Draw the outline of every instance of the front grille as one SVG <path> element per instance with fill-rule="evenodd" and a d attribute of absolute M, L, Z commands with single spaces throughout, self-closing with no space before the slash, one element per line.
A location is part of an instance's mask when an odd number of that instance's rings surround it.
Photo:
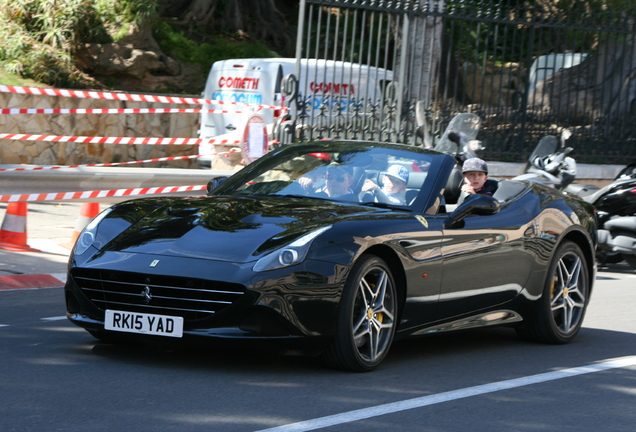
<path fill-rule="evenodd" d="M 242 285 L 192 278 L 142 274 L 138 273 L 104 270 L 83 269 L 72 269 L 71 278 L 84 294 L 99 308 L 103 310 L 110 309 L 177 316 L 181 316 L 188 322 L 207 318 L 223 310 L 238 300 L 246 292 Z"/>

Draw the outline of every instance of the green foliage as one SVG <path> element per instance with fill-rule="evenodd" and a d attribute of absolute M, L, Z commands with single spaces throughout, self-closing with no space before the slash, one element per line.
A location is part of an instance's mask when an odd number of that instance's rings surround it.
<path fill-rule="evenodd" d="M 211 66 L 215 61 L 231 58 L 273 57 L 273 53 L 263 44 L 243 41 L 235 41 L 227 37 L 216 37 L 213 44 L 207 43 L 198 43 L 186 37 L 178 28 L 174 27 L 167 23 L 163 22 L 158 24 L 153 27 L 153 35 L 159 44 L 163 52 L 176 59 L 186 63 L 191 63 L 200 64 L 203 70 L 202 72 L 207 76 Z"/>
<path fill-rule="evenodd" d="M 40 82 L 72 87 L 80 85 L 84 79 L 82 75 L 77 69 L 73 67 L 69 50 L 60 49 L 60 45 L 67 45 L 68 34 L 61 31 L 40 31 L 33 34 L 28 32 L 21 26 L 14 22 L 7 22 L 0 32 L 0 63 L 8 72 Z"/>
<path fill-rule="evenodd" d="M 95 3 L 95 8 L 99 13 L 105 24 L 115 28 L 127 27 L 128 24 L 132 24 L 139 28 L 151 25 L 157 21 L 159 17 L 157 6 L 157 0 L 97 0 Z"/>
<path fill-rule="evenodd" d="M 5 68 L 0 67 L 0 83 L 5 85 L 24 86 L 38 86 L 39 83 L 35 82 L 36 81 L 21 78 L 17 75 L 9 72 L 4 69 Z"/>
<path fill-rule="evenodd" d="M 126 33 L 131 25 L 139 27 L 150 25 L 158 19 L 157 0 L 98 0 L 93 2 L 84 0 L 0 0 L 0 20 L 3 24 L 0 28 L 0 65 L 12 73 L 51 85 L 71 87 L 85 87 L 89 81 L 75 65 L 72 57 L 75 47 L 83 43 L 105 43 L 113 41 L 108 31 L 119 37 Z"/>
<path fill-rule="evenodd" d="M 159 21 L 158 0 L 0 0 L 0 66 L 8 72 L 54 86 L 78 88 L 85 87 L 91 83 L 90 79 L 83 75 L 74 63 L 73 54 L 77 45 L 85 43 L 108 43 L 121 38 L 133 28 L 153 28 L 154 36 L 166 54 L 183 62 L 201 64 L 203 74 L 207 74 L 213 62 L 224 58 L 271 57 L 272 53 L 264 44 L 242 41 L 234 41 L 230 36 L 216 38 L 213 43 L 197 43 L 187 38 L 178 28 Z"/>
<path fill-rule="evenodd" d="M 81 86 L 85 79 L 79 70 L 73 66 L 72 55 L 73 48 L 82 41 L 100 36 L 101 22 L 97 13 L 90 3 L 83 0 L 0 0 L 0 19 L 4 23 L 0 30 L 0 63 L 6 70 L 37 81 L 60 86 Z"/>

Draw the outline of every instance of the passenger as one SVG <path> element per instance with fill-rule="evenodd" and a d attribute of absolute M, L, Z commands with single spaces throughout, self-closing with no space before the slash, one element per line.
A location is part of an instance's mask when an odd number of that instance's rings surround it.
<path fill-rule="evenodd" d="M 389 167 L 388 171 L 383 174 L 382 178 L 383 188 L 380 188 L 376 183 L 371 180 L 367 179 L 362 187 L 362 191 L 373 192 L 375 199 L 375 201 L 389 204 L 404 205 L 406 204 L 404 194 L 405 189 L 406 191 L 409 175 L 408 169 L 400 165 L 393 165 Z"/>
<path fill-rule="evenodd" d="M 354 179 L 348 169 L 342 166 L 331 166 L 327 168 L 324 186 L 316 189 L 314 182 L 310 177 L 302 177 L 298 179 L 299 183 L 304 189 L 317 194 L 323 193 L 330 197 L 336 197 L 346 195 L 353 194 L 353 190 L 351 189 Z"/>
<path fill-rule="evenodd" d="M 488 180 L 488 170 L 486 162 L 479 158 L 470 158 L 465 161 L 462 168 L 462 172 L 464 177 L 464 183 L 461 188 L 461 191 L 466 194 L 480 194 L 492 196 L 496 190 L 498 185 L 497 181 Z"/>

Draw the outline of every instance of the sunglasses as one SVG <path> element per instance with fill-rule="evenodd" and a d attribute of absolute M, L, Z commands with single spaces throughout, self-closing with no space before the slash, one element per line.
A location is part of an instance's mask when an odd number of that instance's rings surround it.
<path fill-rule="evenodd" d="M 333 181 L 341 183 L 345 181 L 346 179 L 346 177 L 341 175 L 337 176 L 331 175 L 327 175 L 325 179 L 329 181 Z"/>

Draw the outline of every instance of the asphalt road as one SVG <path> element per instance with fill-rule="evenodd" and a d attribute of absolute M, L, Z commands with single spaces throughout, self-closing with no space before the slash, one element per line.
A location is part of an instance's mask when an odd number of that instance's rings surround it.
<path fill-rule="evenodd" d="M 253 348 L 192 350 L 144 346 L 116 346 L 103 343 L 66 321 L 62 288 L 0 291 L 0 431 L 259 431 L 277 427 L 281 431 L 529 431 L 633 431 L 636 420 L 636 320 L 633 312 L 636 301 L 636 272 L 621 265 L 600 271 L 584 326 L 574 343 L 560 347 L 522 342 L 511 329 L 501 328 L 440 335 L 395 344 L 383 365 L 373 373 L 357 374 L 326 369 L 316 358 L 286 356 Z M 624 363 L 607 363 L 620 358 Z"/>

